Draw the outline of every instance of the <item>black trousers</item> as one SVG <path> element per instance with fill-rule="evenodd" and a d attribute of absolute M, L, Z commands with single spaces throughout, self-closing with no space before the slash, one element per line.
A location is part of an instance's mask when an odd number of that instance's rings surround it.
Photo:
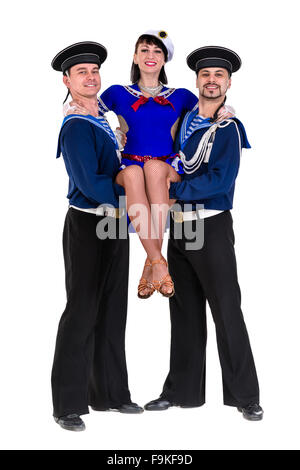
<path fill-rule="evenodd" d="M 125 354 L 125 332 L 127 309 L 128 274 L 129 260 L 129 239 L 110 239 L 100 240 L 96 235 L 96 227 L 101 217 L 70 208 L 66 216 L 63 237 L 63 243 L 66 277 L 67 304 L 59 324 L 51 379 L 54 411 L 54 416 L 58 417 L 73 413 L 84 414 L 89 412 L 88 404 L 100 408 L 108 408 L 131 402 L 128 384 Z"/>
<path fill-rule="evenodd" d="M 207 330 L 206 325 L 206 299 L 209 304 L 215 325 L 218 349 L 222 372 L 224 405 L 238 406 L 259 403 L 259 387 L 255 367 L 248 336 L 241 309 L 241 296 L 237 276 L 236 260 L 234 249 L 234 234 L 232 226 L 232 216 L 228 210 L 217 215 L 204 219 L 204 244 L 201 250 L 186 250 L 186 237 L 174 240 L 174 222 L 171 221 L 168 255 L 170 273 L 174 281 L 176 293 L 170 300 L 171 326 L 171 347 L 170 370 L 164 385 L 162 396 L 176 404 L 190 406 L 201 406 L 205 401 L 205 373 Z M 192 230 L 196 231 L 196 221 L 184 223 L 193 225 Z"/>

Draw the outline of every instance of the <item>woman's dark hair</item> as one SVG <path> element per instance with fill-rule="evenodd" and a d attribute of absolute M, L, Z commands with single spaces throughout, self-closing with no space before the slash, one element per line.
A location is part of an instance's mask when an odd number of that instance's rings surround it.
<path fill-rule="evenodd" d="M 163 43 L 157 38 L 153 36 L 144 34 L 138 38 L 138 40 L 135 46 L 135 53 L 137 53 L 138 46 L 142 43 L 153 44 L 158 47 L 163 51 L 165 57 L 165 61 L 167 60 L 168 54 L 167 50 Z M 137 83 L 140 78 L 140 71 L 138 65 L 133 62 L 132 64 L 130 78 L 132 83 Z M 167 77 L 163 66 L 161 69 L 159 77 L 159 81 L 164 84 L 168 83 Z"/>

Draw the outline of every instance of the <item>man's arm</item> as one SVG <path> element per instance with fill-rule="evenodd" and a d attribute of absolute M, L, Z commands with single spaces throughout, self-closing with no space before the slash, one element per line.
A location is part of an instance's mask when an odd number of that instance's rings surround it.
<path fill-rule="evenodd" d="M 87 122 L 85 122 L 75 119 L 70 122 L 65 124 L 61 137 L 64 150 L 63 155 L 70 170 L 75 183 L 84 196 L 93 202 L 99 204 L 105 203 L 110 204 L 117 208 L 118 205 L 117 195 L 125 194 L 123 188 L 113 182 L 112 178 L 104 174 L 98 174 L 98 157 L 96 153 L 95 138 L 91 125 Z"/>
<path fill-rule="evenodd" d="M 218 129 L 208 165 L 208 172 L 188 180 L 184 178 L 182 182 L 175 183 L 171 183 L 169 193 L 171 199 L 186 201 L 195 201 L 205 199 L 211 199 L 226 193 L 230 190 L 234 183 L 238 173 L 240 158 L 240 140 L 237 127 L 234 122 L 222 129 Z"/>

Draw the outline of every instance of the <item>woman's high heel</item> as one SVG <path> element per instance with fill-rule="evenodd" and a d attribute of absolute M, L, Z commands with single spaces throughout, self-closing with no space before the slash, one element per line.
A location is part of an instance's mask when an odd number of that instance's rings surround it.
<path fill-rule="evenodd" d="M 173 296 L 175 294 L 175 290 L 173 281 L 169 273 L 165 276 L 159 280 L 154 280 L 153 279 L 152 284 L 155 290 L 157 291 L 165 297 L 169 298 Z M 163 264 L 168 267 L 167 262 L 162 256 L 160 259 L 154 260 L 151 263 L 152 266 L 156 264 Z M 171 292 L 167 293 L 162 290 L 164 288 L 172 288 Z"/>
<path fill-rule="evenodd" d="M 141 299 L 146 299 L 148 298 L 154 293 L 155 289 L 153 285 L 148 281 L 144 278 L 142 277 L 139 282 L 138 289 L 138 297 Z M 152 267 L 152 265 L 149 259 L 147 258 L 145 263 L 145 267 Z M 146 290 L 147 288 L 148 292 L 148 293 L 144 295 L 143 296 L 142 291 Z"/>

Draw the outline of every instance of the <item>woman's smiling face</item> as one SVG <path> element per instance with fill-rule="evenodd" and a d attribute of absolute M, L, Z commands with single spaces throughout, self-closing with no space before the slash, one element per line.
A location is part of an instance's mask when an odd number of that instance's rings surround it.
<path fill-rule="evenodd" d="M 139 66 L 140 72 L 151 73 L 155 73 L 156 71 L 158 74 L 165 63 L 165 58 L 163 50 L 158 46 L 154 44 L 148 44 L 145 42 L 138 44 L 137 52 L 134 55 L 134 63 Z"/>

